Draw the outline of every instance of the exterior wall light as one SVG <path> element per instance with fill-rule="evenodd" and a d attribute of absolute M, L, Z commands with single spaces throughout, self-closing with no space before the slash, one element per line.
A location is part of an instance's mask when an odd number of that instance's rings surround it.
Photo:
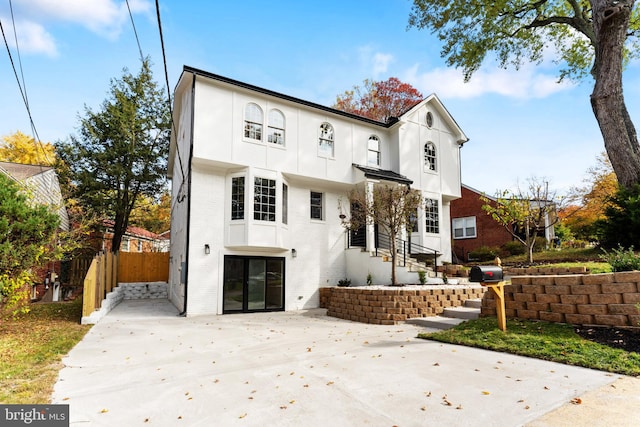
<path fill-rule="evenodd" d="M 210 254 L 210 248 L 209 244 L 205 244 L 204 247 L 204 251 L 206 255 Z"/>
<path fill-rule="evenodd" d="M 292 249 L 291 252 L 293 258 L 296 258 L 297 257 L 297 253 L 296 249 Z"/>

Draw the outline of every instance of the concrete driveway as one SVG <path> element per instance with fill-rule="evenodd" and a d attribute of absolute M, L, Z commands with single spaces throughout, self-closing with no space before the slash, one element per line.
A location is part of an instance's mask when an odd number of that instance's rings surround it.
<path fill-rule="evenodd" d="M 555 425 L 565 417 L 540 418 L 557 408 L 569 406 L 572 399 L 615 385 L 620 376 L 607 373 L 500 353 L 433 342 L 414 338 L 425 328 L 407 324 L 392 326 L 368 325 L 327 317 L 322 309 L 293 312 L 246 314 L 184 318 L 177 316 L 177 311 L 167 300 L 123 301 L 94 327 L 66 358 L 54 391 L 53 403 L 69 403 L 72 426 L 407 426 L 484 426 Z M 637 425 L 640 419 L 635 411 L 625 416 L 631 425 Z M 567 419 L 567 425 L 577 425 Z"/>

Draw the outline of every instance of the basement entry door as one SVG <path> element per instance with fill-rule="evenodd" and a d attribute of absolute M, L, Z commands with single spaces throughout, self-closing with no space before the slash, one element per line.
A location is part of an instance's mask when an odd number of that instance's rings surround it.
<path fill-rule="evenodd" d="M 234 256 L 227 255 L 224 259 L 223 311 L 223 313 L 253 312 L 266 311 L 284 311 L 285 258 L 275 257 Z"/>

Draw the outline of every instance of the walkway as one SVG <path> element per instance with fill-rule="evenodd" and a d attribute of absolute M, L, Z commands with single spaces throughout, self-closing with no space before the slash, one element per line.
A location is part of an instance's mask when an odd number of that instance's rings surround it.
<path fill-rule="evenodd" d="M 539 418 L 579 397 L 586 411 L 588 395 L 616 384 L 617 375 L 500 353 L 433 342 L 414 338 L 425 329 L 415 325 L 380 326 L 355 323 L 328 317 L 322 309 L 293 312 L 247 314 L 182 318 L 168 301 L 124 301 L 91 330 L 64 360 L 65 366 L 55 387 L 53 402 L 70 404 L 71 426 L 323 426 L 518 426 L 534 422 L 535 426 L 557 426 L 558 417 L 547 420 Z M 632 425 L 639 425 L 638 410 L 623 415 Z M 637 392 L 629 402 L 638 409 Z M 566 419 L 566 425 L 577 426 L 574 420 Z M 640 380 L 630 379 L 634 387 Z"/>

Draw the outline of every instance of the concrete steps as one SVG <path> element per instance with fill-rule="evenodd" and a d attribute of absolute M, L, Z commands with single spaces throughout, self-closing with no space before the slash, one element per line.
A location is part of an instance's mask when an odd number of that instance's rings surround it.
<path fill-rule="evenodd" d="M 407 320 L 406 323 L 419 325 L 427 328 L 438 329 L 449 329 L 467 320 L 476 319 L 480 316 L 481 299 L 476 299 L 474 300 L 466 300 L 463 307 L 453 307 L 445 308 L 442 314 L 443 315 L 420 318 L 412 318 Z"/>

